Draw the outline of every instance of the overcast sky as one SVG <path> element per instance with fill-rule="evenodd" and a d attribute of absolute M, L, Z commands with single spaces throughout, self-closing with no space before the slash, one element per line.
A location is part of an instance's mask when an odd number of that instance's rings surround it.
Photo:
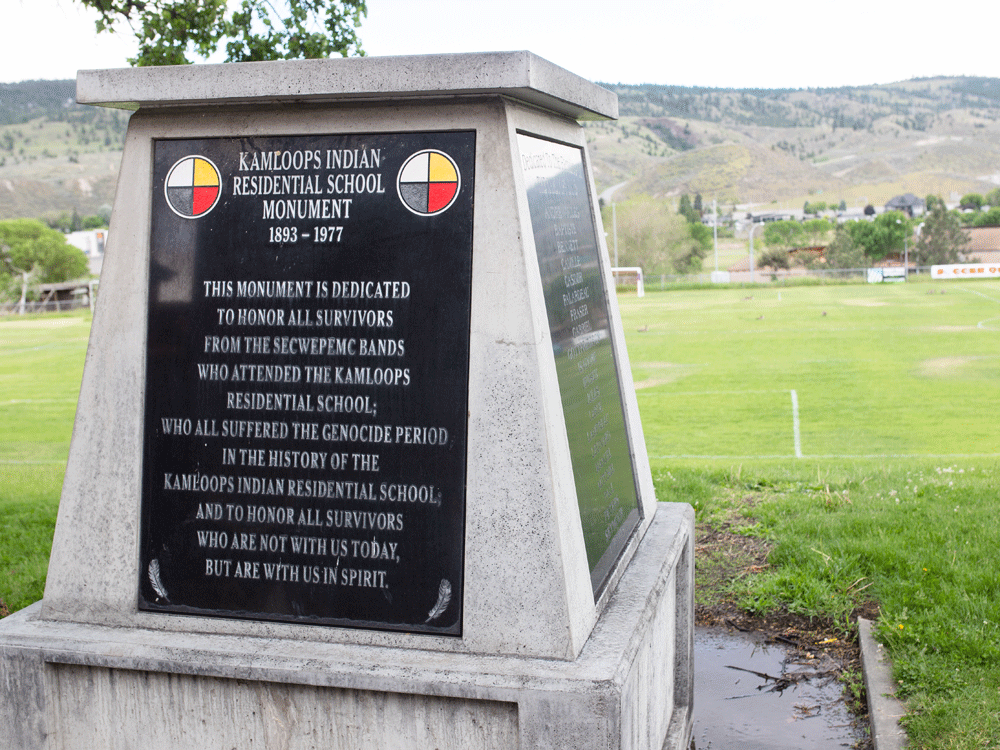
<path fill-rule="evenodd" d="M 369 56 L 527 49 L 592 81 L 756 88 L 797 88 L 886 83 L 917 77 L 952 75 L 1000 77 L 1000 55 L 996 53 L 995 9 L 977 13 L 971 6 L 892 4 L 869 0 L 805 3 L 800 0 L 762 0 L 752 3 L 723 0 L 654 3 L 649 0 L 368 0 L 368 15 L 359 34 Z M 0 0 L 4 38 L 0 46 L 0 82 L 74 78 L 78 69 L 123 67 L 136 48 L 127 27 L 117 34 L 96 35 L 93 14 L 82 9 L 76 0 Z"/>

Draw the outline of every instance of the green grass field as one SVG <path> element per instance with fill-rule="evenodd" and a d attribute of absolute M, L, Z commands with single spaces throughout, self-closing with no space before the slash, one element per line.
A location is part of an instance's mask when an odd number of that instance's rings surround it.
<path fill-rule="evenodd" d="M 58 503 L 68 452 L 90 326 L 90 314 L 29 316 L 25 319 L 0 319 L 0 578 L 0 598 L 11 612 L 41 598 Z"/>
<path fill-rule="evenodd" d="M 732 594 L 750 611 L 779 609 L 831 619 L 851 633 L 850 612 L 870 600 L 881 605 L 878 633 L 889 648 L 908 708 L 907 729 L 916 748 L 1000 748 L 1000 526 L 996 512 L 1000 467 L 1000 432 L 994 412 L 1000 393 L 1000 281 L 675 291 L 619 298 L 658 498 L 692 502 L 703 525 L 734 512 L 753 522 L 745 530 L 772 543 L 769 570 L 734 583 Z"/>
<path fill-rule="evenodd" d="M 915 748 L 1000 748 L 1000 559 L 996 505 L 1000 464 L 1000 434 L 993 408 L 1000 398 L 1000 281 L 937 283 L 915 281 L 905 285 L 852 285 L 727 288 L 624 294 L 619 299 L 658 498 L 693 503 L 701 525 L 738 512 L 753 521 L 744 530 L 773 544 L 769 569 L 735 584 L 733 594 L 751 611 L 779 608 L 834 620 L 850 633 L 850 611 L 869 599 L 881 605 L 878 633 L 889 649 L 910 713 L 907 726 Z M 90 318 L 81 315 L 0 321 L 0 595 L 12 611 L 40 598 L 85 351 Z"/>
<path fill-rule="evenodd" d="M 987 418 L 1000 396 L 1000 281 L 951 285 L 928 283 L 678 291 L 619 298 L 649 453 L 654 461 L 681 458 L 711 459 L 913 457 L 1000 457 L 1000 430 Z M 793 402 L 797 402 L 798 442 Z"/>

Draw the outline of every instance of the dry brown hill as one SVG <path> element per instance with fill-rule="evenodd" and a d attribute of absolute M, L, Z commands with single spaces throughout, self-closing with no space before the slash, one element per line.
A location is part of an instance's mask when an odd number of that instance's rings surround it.
<path fill-rule="evenodd" d="M 953 201 L 966 192 L 987 192 L 1000 183 L 1000 79 L 955 78 L 911 81 L 884 86 L 819 90 L 741 91 L 653 86 L 610 86 L 619 95 L 622 118 L 617 122 L 586 125 L 599 191 L 625 182 L 615 193 L 616 200 L 640 193 L 662 196 L 700 193 L 707 199 L 715 197 L 724 203 L 801 205 L 806 200 L 882 204 L 897 193 L 936 194 Z"/>

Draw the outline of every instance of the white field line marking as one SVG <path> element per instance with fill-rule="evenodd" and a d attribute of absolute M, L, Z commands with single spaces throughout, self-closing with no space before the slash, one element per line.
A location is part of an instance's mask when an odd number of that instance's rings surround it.
<path fill-rule="evenodd" d="M 995 303 L 1000 303 L 1000 300 L 990 297 L 976 290 L 970 289 L 961 289 L 964 291 L 975 294 Z"/>
<path fill-rule="evenodd" d="M 797 395 L 796 390 L 790 390 L 793 416 L 793 424 L 794 446 L 795 454 L 796 458 L 802 458 L 800 429 L 799 410 Z"/>
<path fill-rule="evenodd" d="M 637 395 L 645 397 L 658 396 L 663 397 L 686 396 L 719 395 L 738 395 L 750 393 L 785 393 L 785 390 L 769 389 L 764 390 L 731 390 L 709 391 L 685 392 L 668 392 L 670 393 L 661 392 L 637 391 Z"/>

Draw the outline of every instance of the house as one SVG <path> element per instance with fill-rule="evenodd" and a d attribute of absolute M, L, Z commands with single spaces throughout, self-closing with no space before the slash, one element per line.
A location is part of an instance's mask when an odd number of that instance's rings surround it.
<path fill-rule="evenodd" d="M 959 253 L 967 262 L 1000 263 L 1000 227 L 973 227 L 965 230 L 969 236 L 969 244 Z"/>
<path fill-rule="evenodd" d="M 911 193 L 907 193 L 895 197 L 889 200 L 885 205 L 885 211 L 900 211 L 905 213 L 911 218 L 925 214 L 925 201 Z"/>
<path fill-rule="evenodd" d="M 65 236 L 68 243 L 82 250 L 87 255 L 90 272 L 96 275 L 100 275 L 103 262 L 103 257 L 108 235 L 108 229 L 99 229 L 95 230 L 86 230 L 69 233 Z"/>

